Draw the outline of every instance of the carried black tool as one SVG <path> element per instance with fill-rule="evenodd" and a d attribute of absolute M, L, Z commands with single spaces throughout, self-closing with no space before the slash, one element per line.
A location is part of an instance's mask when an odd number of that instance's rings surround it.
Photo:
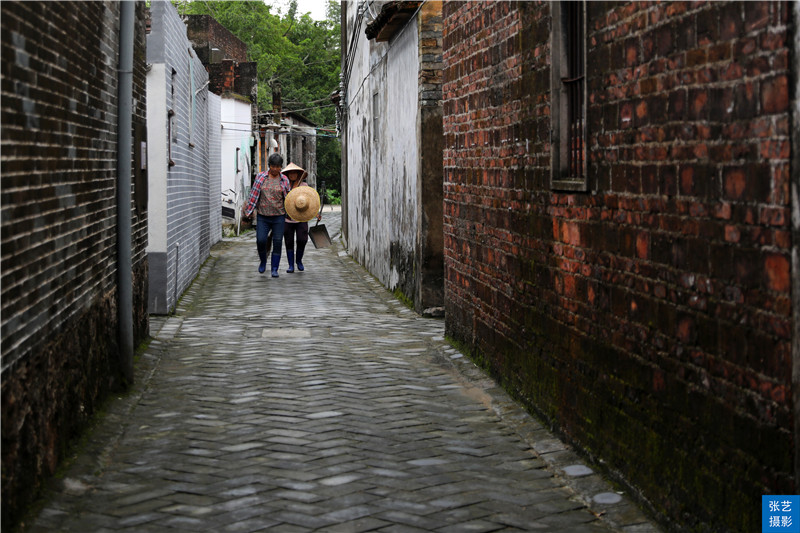
<path fill-rule="evenodd" d="M 326 248 L 331 246 L 331 239 L 324 224 L 320 224 L 318 219 L 317 222 L 313 227 L 309 227 L 309 236 L 316 249 L 317 248 Z M 322 192 L 321 199 L 320 214 L 324 206 L 324 202 L 326 193 L 324 182 L 322 182 L 321 185 Z"/>

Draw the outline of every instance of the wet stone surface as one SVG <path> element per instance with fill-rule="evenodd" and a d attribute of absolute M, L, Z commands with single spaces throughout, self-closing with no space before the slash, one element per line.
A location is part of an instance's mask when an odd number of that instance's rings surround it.
<path fill-rule="evenodd" d="M 334 247 L 307 250 L 304 272 L 286 273 L 285 257 L 278 279 L 259 274 L 253 234 L 219 243 L 172 317 L 151 317 L 151 342 L 138 361 L 133 391 L 114 400 L 81 450 L 26 525 L 25 531 L 130 531 L 331 532 L 660 531 L 630 500 L 581 463 L 580 458 L 516 405 L 497 386 L 444 340 L 444 321 L 421 317 L 403 306 L 340 248 L 337 213 L 324 214 Z"/>

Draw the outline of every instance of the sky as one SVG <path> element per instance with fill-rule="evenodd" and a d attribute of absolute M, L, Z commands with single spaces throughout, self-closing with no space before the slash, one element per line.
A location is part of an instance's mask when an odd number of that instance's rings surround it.
<path fill-rule="evenodd" d="M 326 0 L 298 0 L 298 13 L 301 14 L 309 13 L 312 19 L 320 21 L 325 19 Z M 286 13 L 289 2 L 288 0 L 267 0 L 267 3 L 272 4 L 280 8 L 282 13 Z"/>
<path fill-rule="evenodd" d="M 301 13 L 310 12 L 311 18 L 315 20 L 325 20 L 326 0 L 298 0 L 298 12 Z"/>

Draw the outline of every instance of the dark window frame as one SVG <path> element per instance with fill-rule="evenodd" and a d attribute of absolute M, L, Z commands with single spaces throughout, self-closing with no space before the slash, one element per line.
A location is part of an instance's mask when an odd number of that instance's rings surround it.
<path fill-rule="evenodd" d="M 372 97 L 372 115 L 373 143 L 377 145 L 379 142 L 379 129 L 380 109 L 381 101 L 380 103 L 381 96 L 379 91 L 376 91 Z"/>
<path fill-rule="evenodd" d="M 586 118 L 587 102 L 586 79 L 586 1 L 552 1 L 552 18 L 551 47 L 552 52 L 551 83 L 551 190 L 588 191 L 587 164 L 588 159 Z"/>

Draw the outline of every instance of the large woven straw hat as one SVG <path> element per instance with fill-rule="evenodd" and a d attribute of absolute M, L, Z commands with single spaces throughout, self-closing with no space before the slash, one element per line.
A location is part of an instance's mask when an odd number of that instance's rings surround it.
<path fill-rule="evenodd" d="M 308 172 L 294 163 L 291 163 L 285 167 L 281 172 L 285 174 L 295 171 L 300 173 L 300 181 L 302 181 L 308 176 Z"/>
<path fill-rule="evenodd" d="M 299 222 L 307 222 L 316 216 L 320 208 L 320 199 L 316 190 L 312 187 L 303 185 L 292 189 L 287 195 L 285 199 L 285 207 L 287 215 L 292 219 Z"/>

